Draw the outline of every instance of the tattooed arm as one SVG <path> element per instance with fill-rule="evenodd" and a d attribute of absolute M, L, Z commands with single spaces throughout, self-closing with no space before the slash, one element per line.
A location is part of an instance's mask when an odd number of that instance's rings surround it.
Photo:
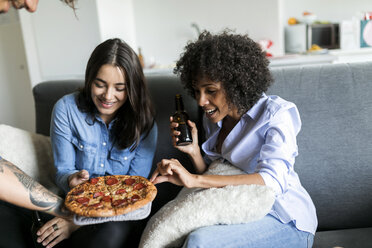
<path fill-rule="evenodd" d="M 10 162 L 0 157 L 0 200 L 2 200 L 28 209 L 42 211 L 60 217 L 69 217 L 72 215 L 64 208 L 63 199 L 48 190 L 22 171 L 16 166 Z"/>

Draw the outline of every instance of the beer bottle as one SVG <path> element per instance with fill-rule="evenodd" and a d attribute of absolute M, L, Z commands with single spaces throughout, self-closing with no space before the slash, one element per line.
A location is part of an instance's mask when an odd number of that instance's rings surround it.
<path fill-rule="evenodd" d="M 178 137 L 177 145 L 180 146 L 188 145 L 188 144 L 192 143 L 192 137 L 190 128 L 187 123 L 188 118 L 189 119 L 188 115 L 184 109 L 184 107 L 182 97 L 180 94 L 176 94 L 175 99 L 176 107 L 176 111 L 174 115 L 173 116 L 173 121 L 177 122 L 178 124 L 178 128 L 177 126 L 176 130 L 181 132 L 179 136 Z"/>
<path fill-rule="evenodd" d="M 41 219 L 38 212 L 37 211 L 33 211 L 32 216 L 33 221 L 31 229 L 32 238 L 34 243 L 34 247 L 37 248 L 45 248 L 42 244 L 37 242 L 38 235 L 36 234 L 37 232 L 44 224 L 41 220 Z"/>

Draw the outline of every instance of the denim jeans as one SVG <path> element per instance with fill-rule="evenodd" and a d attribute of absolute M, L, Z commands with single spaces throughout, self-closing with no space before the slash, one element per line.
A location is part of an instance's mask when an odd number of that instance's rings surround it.
<path fill-rule="evenodd" d="M 292 222 L 287 224 L 282 223 L 271 215 L 268 215 L 260 220 L 246 224 L 228 225 L 218 225 L 203 227 L 191 232 L 184 243 L 184 248 L 219 248 L 237 248 L 239 247 L 250 248 L 311 248 L 313 244 L 314 235 L 310 233 L 298 230 Z"/>

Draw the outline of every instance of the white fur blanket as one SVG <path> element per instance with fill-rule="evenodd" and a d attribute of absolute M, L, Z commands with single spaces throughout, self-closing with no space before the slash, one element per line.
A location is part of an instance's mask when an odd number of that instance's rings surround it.
<path fill-rule="evenodd" d="M 148 222 L 141 239 L 140 248 L 152 248 L 175 247 L 181 246 L 189 233 L 200 227 L 218 224 L 235 224 L 246 223 L 257 220 L 265 216 L 270 210 L 274 202 L 275 198 L 273 190 L 267 186 L 251 185 L 241 185 L 237 186 L 228 186 L 221 188 L 199 189 L 182 189 L 178 196 L 173 200 L 169 202 L 156 213 Z M 238 168 L 228 164 L 215 161 L 210 167 L 206 174 L 233 175 L 245 173 Z"/>
<path fill-rule="evenodd" d="M 8 125 L 0 124 L 0 156 L 16 165 L 28 175 L 53 192 L 58 194 L 62 191 L 54 184 L 55 170 L 50 139 L 49 137 L 20 129 Z"/>

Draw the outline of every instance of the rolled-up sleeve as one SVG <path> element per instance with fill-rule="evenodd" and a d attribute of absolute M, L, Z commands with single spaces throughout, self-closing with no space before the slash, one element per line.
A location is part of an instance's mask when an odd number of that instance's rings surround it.
<path fill-rule="evenodd" d="M 290 111 L 281 114 L 279 118 L 273 121 L 270 125 L 265 134 L 265 143 L 262 145 L 258 161 L 258 165 L 255 171 L 260 174 L 266 185 L 272 187 L 275 191 L 277 195 L 284 193 L 288 187 L 288 176 L 293 170 L 295 159 L 298 153 L 298 150 L 296 140 L 296 136 L 300 129 L 300 122 L 296 121 L 297 115 L 292 115 Z"/>
<path fill-rule="evenodd" d="M 78 171 L 75 167 L 75 150 L 73 145 L 71 142 L 71 136 L 72 138 L 71 130 L 68 119 L 68 110 L 62 98 L 55 105 L 52 113 L 51 128 L 50 132 L 51 134 L 51 140 L 54 160 L 54 164 L 57 170 L 56 177 L 56 184 L 66 192 L 68 192 L 70 189 L 68 185 L 68 177 L 72 174 Z"/>

